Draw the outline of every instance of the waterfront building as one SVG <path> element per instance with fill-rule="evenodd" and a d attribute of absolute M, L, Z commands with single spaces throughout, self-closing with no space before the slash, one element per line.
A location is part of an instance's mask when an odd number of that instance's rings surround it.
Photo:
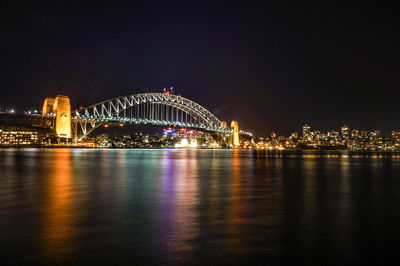
<path fill-rule="evenodd" d="M 33 145 L 40 144 L 39 135 L 38 137 L 38 132 L 32 131 L 16 131 L 0 130 L 0 145 Z"/>
<path fill-rule="evenodd" d="M 95 137 L 95 143 L 100 147 L 111 147 L 112 145 L 112 143 L 111 142 L 108 134 L 102 134 Z"/>

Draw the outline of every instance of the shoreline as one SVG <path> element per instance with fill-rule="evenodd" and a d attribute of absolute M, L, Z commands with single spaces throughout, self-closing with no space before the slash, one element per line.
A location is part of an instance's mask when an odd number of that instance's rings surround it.
<path fill-rule="evenodd" d="M 0 145 L 0 150 L 11 149 L 73 149 L 96 149 L 103 150 L 107 149 L 112 150 L 243 150 L 259 152 L 264 153 L 299 153 L 304 152 L 313 153 L 311 152 L 320 153 L 320 152 L 327 153 L 350 153 L 354 154 L 359 153 L 363 154 L 374 153 L 400 153 L 400 151 L 380 151 L 358 150 L 346 150 L 340 149 L 336 150 L 328 149 L 321 150 L 313 149 L 294 149 L 276 150 L 260 149 L 238 148 L 176 148 L 172 147 L 164 148 L 134 148 L 112 147 L 95 147 L 73 146 L 51 146 L 29 145 Z"/>

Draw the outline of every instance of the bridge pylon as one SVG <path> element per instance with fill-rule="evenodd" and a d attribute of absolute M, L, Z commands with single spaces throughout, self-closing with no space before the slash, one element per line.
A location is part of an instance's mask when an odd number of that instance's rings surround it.
<path fill-rule="evenodd" d="M 236 121 L 232 121 L 231 124 L 231 128 L 233 132 L 232 133 L 232 143 L 231 143 L 233 147 L 238 147 L 240 145 L 239 134 L 239 129 L 238 122 Z"/>
<path fill-rule="evenodd" d="M 44 102 L 42 112 L 43 115 L 51 113 L 55 115 L 55 123 L 54 128 L 58 137 L 65 138 L 71 138 L 71 108 L 70 101 L 68 96 L 61 95 L 57 95 L 56 98 L 47 97 Z"/>

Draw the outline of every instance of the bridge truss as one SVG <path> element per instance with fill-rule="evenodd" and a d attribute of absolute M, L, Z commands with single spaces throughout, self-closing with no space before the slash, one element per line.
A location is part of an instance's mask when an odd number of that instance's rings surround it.
<path fill-rule="evenodd" d="M 225 133 L 231 133 L 230 129 L 222 127 L 222 122 L 209 111 L 200 105 L 182 96 L 164 93 L 143 93 L 139 94 L 135 94 L 119 97 L 104 101 L 88 107 L 77 110 L 73 119 L 73 128 L 75 140 L 80 141 L 89 135 L 95 129 L 107 123 L 123 123 L 146 124 L 162 126 L 171 126 L 175 125 L 183 127 L 194 128 L 210 131 Z"/>

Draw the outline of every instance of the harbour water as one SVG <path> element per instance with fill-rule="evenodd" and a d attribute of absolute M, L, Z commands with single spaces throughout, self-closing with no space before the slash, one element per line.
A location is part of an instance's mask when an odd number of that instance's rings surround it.
<path fill-rule="evenodd" d="M 61 149 L 0 149 L 0 264 L 123 264 L 265 264 L 343 264 L 364 263 L 387 264 L 398 259 L 397 245 L 399 241 L 400 209 L 400 155 L 389 153 L 381 154 L 338 152 L 266 153 L 247 150 L 135 150 Z"/>

